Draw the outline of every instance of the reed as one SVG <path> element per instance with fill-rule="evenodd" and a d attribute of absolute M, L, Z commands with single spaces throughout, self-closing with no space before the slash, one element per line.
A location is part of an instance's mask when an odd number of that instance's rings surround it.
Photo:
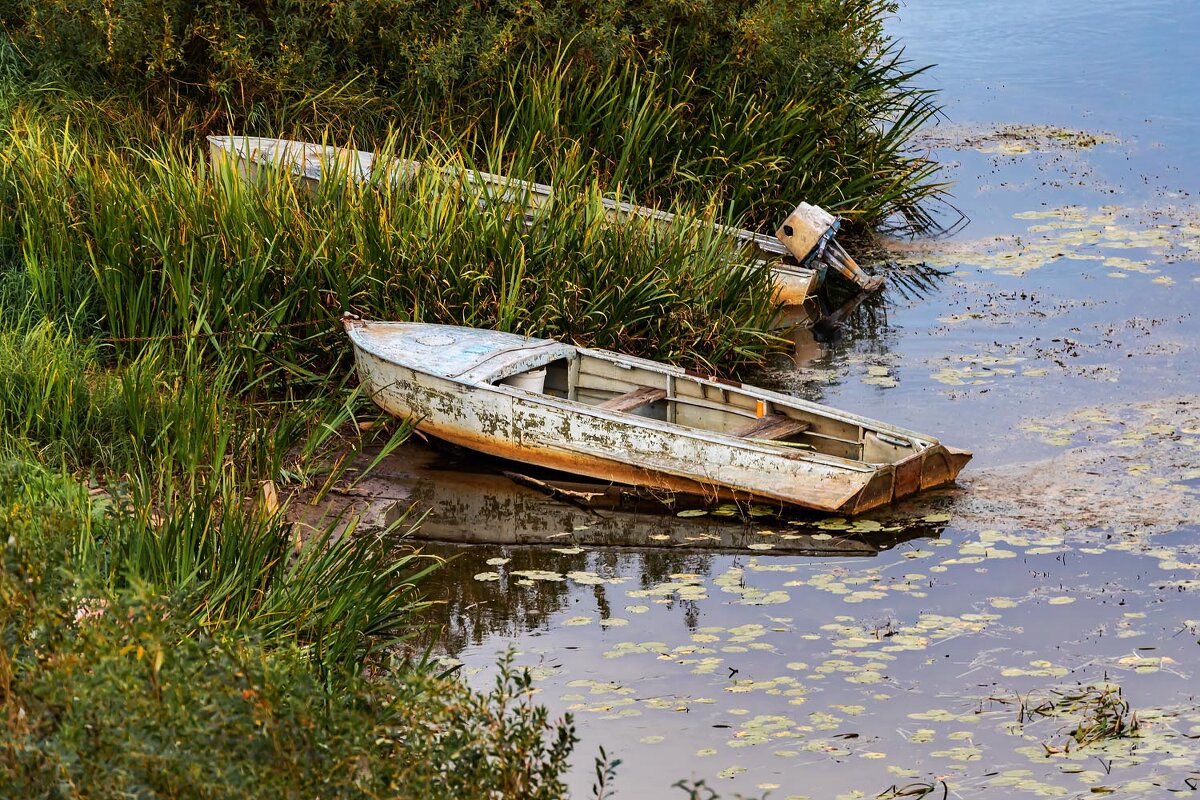
<path fill-rule="evenodd" d="M 64 474 L 90 474 L 91 494 L 69 544 L 75 573 L 100 596 L 111 597 L 137 589 L 163 595 L 200 628 L 247 632 L 268 641 L 297 647 L 323 670 L 355 668 L 418 630 L 417 617 L 426 604 L 417 591 L 418 581 L 437 564 L 400 540 L 410 524 L 402 520 L 384 534 L 354 536 L 354 520 L 336 520 L 298 544 L 286 509 L 262 501 L 261 481 L 277 482 L 285 494 L 288 483 L 327 469 L 331 455 L 356 444 L 329 431 L 347 430 L 343 421 L 369 406 L 356 392 L 337 392 L 338 398 L 256 406 L 232 398 L 238 376 L 226 366 L 207 368 L 199 360 L 152 347 L 119 369 L 103 369 L 96 346 L 82 344 L 42 321 L 21 332 L 0 332 L 0 456 L 52 464 Z"/>
<path fill-rule="evenodd" d="M 162 52 L 179 46 L 148 35 L 146 20 L 162 14 L 164 27 L 180 26 L 185 16 L 216 12 L 183 6 L 175 12 L 137 0 L 116 7 L 90 2 L 45 4 L 32 19 L 15 14 L 0 35 L 0 80 L 38 81 L 39 102 L 57 114 L 70 113 L 110 140 L 154 148 L 214 132 L 358 142 L 362 149 L 378 149 L 393 131 L 414 154 L 462 151 L 472 163 L 488 163 L 500 172 L 547 181 L 565 152 L 576 151 L 602 189 L 650 205 L 703 207 L 710 204 L 768 230 L 801 199 L 830 208 L 865 230 L 882 225 L 918 233 L 935 225 L 928 208 L 946 194 L 934 164 L 912 145 L 915 132 L 938 116 L 936 93 L 921 86 L 925 67 L 911 64 L 882 31 L 891 6 L 882 0 L 825 1 L 787 8 L 727 2 L 673 10 L 680 18 L 657 19 L 662 9 L 640 6 L 616 9 L 616 13 L 655 19 L 630 23 L 642 36 L 614 38 L 612 30 L 577 30 L 566 18 L 550 17 L 502 36 L 491 51 L 484 43 L 512 20 L 495 20 L 453 44 L 425 41 L 427 18 L 417 25 L 416 41 L 397 42 L 383 21 L 356 16 L 335 32 L 326 30 L 319 9 L 287 9 L 290 24 L 273 30 L 284 39 L 307 32 L 310 59 L 290 60 L 296 41 L 269 42 L 258 18 L 245 21 L 255 30 L 225 49 L 206 37 L 194 52 Z M 469 26 L 505 11 L 484 3 L 453 23 Z M 329 58 L 321 43 L 329 36 L 350 38 L 335 45 L 343 60 Z M 401 65 L 426 46 L 433 48 L 407 71 Z M 538 27 L 562 23 L 570 29 L 548 35 Z M 98 63 L 75 63 L 85 51 L 95 53 Z M 226 8 L 230 21 L 247 14 L 244 8 Z M 111 48 L 143 48 L 141 59 Z M 421 14 L 417 6 L 392 12 Z M 207 61 L 196 54 L 216 48 Z M 425 79 L 440 69 L 444 78 Z"/>
<path fill-rule="evenodd" d="M 760 358 L 779 344 L 768 332 L 776 309 L 768 274 L 739 267 L 734 245 L 693 220 L 734 222 L 710 204 L 664 231 L 641 219 L 615 226 L 604 222 L 601 188 L 576 153 L 563 156 L 552 176 L 562 192 L 527 225 L 521 207 L 497 202 L 480 211 L 475 189 L 453 175 L 462 168 L 496 168 L 463 162 L 445 153 L 426 160 L 438 166 L 405 183 L 356 184 L 333 177 L 310 193 L 284 175 L 266 175 L 250 186 L 227 168 L 210 171 L 201 153 L 181 146 L 156 150 L 109 147 L 69 128 L 49 130 L 32 123 L 20 137 L 10 137 L 0 150 L 4 214 L 0 235 L 16 243 L 22 257 L 8 269 L 23 272 L 39 315 L 63 324 L 73 319 L 81 335 L 104 336 L 119 355 L 137 354 L 144 345 L 113 339 L 179 337 L 173 347 L 235 370 L 241 390 L 279 396 L 300 386 L 323 385 L 328 374 L 348 371 L 348 349 L 335 327 L 342 309 L 368 316 L 470 325 L 551 336 L 687 363 L 731 366 Z"/>
<path fill-rule="evenodd" d="M 733 60 L 713 66 L 714 78 L 706 80 L 684 62 L 651 69 L 632 61 L 591 70 L 577 70 L 560 50 L 556 59 L 532 59 L 508 78 L 499 96 L 473 108 L 469 126 L 447 117 L 436 128 L 459 139 L 490 141 L 499 135 L 511 141 L 534 144 L 535 164 L 554 164 L 556 151 L 577 146 L 604 187 L 618 187 L 633 199 L 648 204 L 717 205 L 749 220 L 750 226 L 770 230 L 801 200 L 825 206 L 865 229 L 884 224 L 920 233 L 934 225 L 925 208 L 947 189 L 936 180 L 937 166 L 909 146 L 917 130 L 937 117 L 936 93 L 916 86 L 924 69 L 910 66 L 896 44 L 873 50 L 862 62 L 838 77 L 843 86 L 791 79 L 781 73 L 772 83 L 748 74 Z M 439 123 L 422 118 L 424 128 Z"/>

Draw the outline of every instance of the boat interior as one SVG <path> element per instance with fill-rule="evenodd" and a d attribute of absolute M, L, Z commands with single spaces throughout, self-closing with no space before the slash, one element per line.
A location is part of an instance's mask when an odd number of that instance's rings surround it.
<path fill-rule="evenodd" d="M 594 351 L 578 350 L 563 358 L 561 351 L 545 363 L 491 382 L 572 401 L 608 411 L 656 420 L 784 448 L 797 453 L 813 453 L 872 464 L 888 464 L 900 461 L 929 445 L 900 431 L 880 430 L 806 406 L 802 401 L 786 404 L 759 394 L 753 389 L 695 374 L 656 369 L 642 361 Z"/>

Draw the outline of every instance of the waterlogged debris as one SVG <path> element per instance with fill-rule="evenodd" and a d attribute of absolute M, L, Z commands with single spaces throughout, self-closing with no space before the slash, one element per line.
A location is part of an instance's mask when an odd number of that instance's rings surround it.
<path fill-rule="evenodd" d="M 619 585 L 627 582 L 632 579 L 627 576 L 604 577 L 595 572 L 585 571 L 571 571 L 566 573 L 565 577 L 575 583 L 581 585 Z"/>
<path fill-rule="evenodd" d="M 516 570 L 511 572 L 511 575 L 530 581 L 538 581 L 561 582 L 567 580 L 563 574 L 556 572 L 544 570 Z"/>
<path fill-rule="evenodd" d="M 867 376 L 862 379 L 863 384 L 874 385 L 883 388 L 894 388 L 900 384 L 888 367 L 879 365 L 871 365 L 867 367 Z"/>
<path fill-rule="evenodd" d="M 1024 233 L 972 241 L 947 241 L 895 246 L 906 251 L 898 256 L 902 262 L 952 269 L 962 264 L 971 264 L 1003 274 L 1018 276 L 1062 261 L 1093 262 L 1116 275 L 1158 276 L 1165 264 L 1196 260 L 1200 253 L 1200 205 L 1167 205 L 1157 208 L 1137 208 L 1108 205 L 1094 209 L 1072 206 L 1017 213 L 1014 218 L 1030 223 Z M 1141 249 L 1146 257 L 1131 258 L 1121 253 Z"/>
<path fill-rule="evenodd" d="M 1015 157 L 1039 153 L 1051 153 L 1066 150 L 1087 150 L 1103 144 L 1119 144 L 1119 139 L 1112 133 L 1077 130 L 1050 125 L 1012 124 L 992 127 L 942 123 L 923 132 L 922 140 L 928 147 L 946 147 L 957 151 L 971 150 L 990 155 Z"/>
<path fill-rule="evenodd" d="M 1019 537 L 1012 542 L 1033 556 L 1064 547 L 1064 539 L 1021 542 L 1019 528 L 1046 531 L 1049 519 L 1057 527 L 1080 532 L 1095 528 L 1128 530 L 1123 535 L 1085 544 L 1093 549 L 1145 551 L 1145 538 L 1155 531 L 1193 523 L 1200 518 L 1200 491 L 1193 491 L 1180 479 L 1200 462 L 1200 436 L 1185 432 L 1200 425 L 1200 405 L 1190 396 L 1137 404 L 1084 407 L 1057 417 L 1022 421 L 1017 427 L 1051 445 L 1078 445 L 1046 462 L 991 470 L 956 508 L 955 519 L 960 525 L 988 527 L 1001 523 Z"/>

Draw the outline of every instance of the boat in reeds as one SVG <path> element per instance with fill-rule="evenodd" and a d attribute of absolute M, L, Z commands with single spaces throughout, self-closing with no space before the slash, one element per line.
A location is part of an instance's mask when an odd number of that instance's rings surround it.
<path fill-rule="evenodd" d="M 360 384 L 377 405 L 395 416 L 414 419 L 419 430 L 452 444 L 519 462 L 607 481 L 717 499 L 795 506 L 838 514 L 857 514 L 953 481 L 972 454 L 948 447 L 927 436 L 778 393 L 626 355 L 496 331 L 419 323 L 369 321 L 346 315 L 343 323 L 353 346 Z"/>
<path fill-rule="evenodd" d="M 803 202 L 782 223 L 774 237 L 752 231 L 719 225 L 716 230 L 739 241 L 750 266 L 770 270 L 780 302 L 797 306 L 813 295 L 831 267 L 863 290 L 871 291 L 881 286 L 883 278 L 866 274 L 834 238 L 841 224 L 839 219 L 820 208 Z M 237 136 L 209 136 L 210 159 L 214 165 L 231 160 L 241 175 L 253 179 L 265 170 L 285 170 L 313 188 L 331 173 L 358 182 L 385 180 L 394 184 L 413 178 L 424 166 L 419 161 L 391 158 L 382 164 L 375 153 L 293 140 Z M 532 210 L 552 203 L 555 192 L 551 186 L 462 168 L 455 173 L 479 191 L 481 203 L 502 202 Z M 637 217 L 665 225 L 675 224 L 675 214 L 605 198 L 603 202 L 607 216 L 616 221 Z"/>

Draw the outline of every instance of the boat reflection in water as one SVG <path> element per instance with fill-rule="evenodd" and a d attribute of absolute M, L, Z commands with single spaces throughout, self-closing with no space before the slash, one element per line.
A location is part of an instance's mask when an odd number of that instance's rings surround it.
<path fill-rule="evenodd" d="M 597 620 L 621 615 L 628 602 L 627 590 L 651 587 L 682 575 L 702 576 L 705 582 L 743 559 L 770 560 L 816 556 L 825 564 L 829 559 L 870 557 L 915 537 L 936 538 L 943 527 L 921 522 L 883 525 L 901 530 L 879 531 L 820 529 L 821 520 L 706 516 L 678 517 L 651 497 L 593 484 L 595 508 L 587 508 L 514 482 L 504 471 L 524 467 L 451 448 L 435 449 L 414 439 L 404 444 L 350 491 L 332 492 L 316 507 L 297 501 L 291 506 L 304 522 L 317 528 L 333 520 L 358 518 L 358 534 L 378 531 L 393 523 L 400 532 L 419 522 L 406 540 L 428 553 L 448 560 L 421 584 L 426 596 L 437 601 L 421 617 L 429 627 L 424 639 L 412 642 L 414 656 L 428 644 L 451 656 L 490 641 L 549 630 L 562 613 L 597 615 Z M 701 625 L 700 603 L 682 598 L 662 598 L 663 608 L 679 615 L 689 630 Z M 536 474 L 541 483 L 580 492 L 581 483 L 560 484 L 549 472 Z M 584 572 L 606 578 L 604 583 L 581 586 L 571 573 Z M 533 570 L 555 579 L 532 581 L 521 576 Z M 610 578 L 619 578 L 619 585 L 607 585 Z M 364 467 L 373 455 L 361 456 Z M 493 573 L 496 580 L 479 579 Z"/>
<path fill-rule="evenodd" d="M 685 517 L 669 512 L 655 496 L 625 487 L 557 481 L 550 473 L 539 473 L 537 478 L 505 471 L 529 468 L 455 449 L 437 449 L 413 440 L 388 457 L 350 492 L 333 492 L 319 507 L 297 504 L 299 521 L 315 527 L 338 516 L 359 518 L 359 530 L 379 530 L 405 518 L 418 523 L 410 538 L 461 544 L 571 546 L 642 548 L 681 548 L 822 556 L 869 556 L 914 537 L 931 535 L 928 528 L 912 528 L 868 535 L 851 531 L 824 531 L 808 521 L 745 517 L 746 509 L 727 506 L 713 513 L 682 511 Z"/>

